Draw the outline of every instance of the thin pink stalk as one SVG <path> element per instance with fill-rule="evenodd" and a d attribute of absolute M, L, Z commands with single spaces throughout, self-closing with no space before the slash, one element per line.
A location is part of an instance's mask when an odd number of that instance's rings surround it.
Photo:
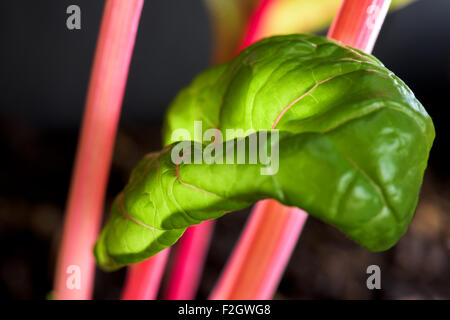
<path fill-rule="evenodd" d="M 294 248 L 294 244 L 301 233 L 307 214 L 296 208 L 286 208 L 274 200 L 266 200 L 256 205 L 236 247 L 226 266 L 216 287 L 212 292 L 211 299 L 270 299 L 274 293 Z M 344 0 L 328 34 L 329 37 L 367 52 L 371 52 L 389 7 L 391 0 Z M 260 38 L 259 31 L 263 29 L 261 16 L 265 13 L 260 13 L 255 16 L 257 27 L 250 27 L 251 33 L 246 35 L 250 39 L 256 39 Z M 262 6 L 267 6 L 266 0 L 262 0 Z M 274 227 L 277 220 L 282 224 Z M 243 41 L 247 45 L 253 41 Z"/>
<path fill-rule="evenodd" d="M 259 4 L 255 9 L 250 19 L 240 46 L 239 45 L 238 52 L 239 52 L 255 42 L 267 36 L 262 33 L 263 28 L 262 28 L 265 16 L 271 10 L 273 5 L 275 4 L 276 0 L 260 0 Z"/>
<path fill-rule="evenodd" d="M 307 217 L 306 213 L 298 208 L 286 207 L 273 200 L 265 200 L 257 203 L 252 214 L 249 219 L 232 256 L 228 262 L 224 273 L 212 293 L 209 299 L 267 299 L 271 297 L 278 284 L 280 276 L 284 270 Z"/>
<path fill-rule="evenodd" d="M 127 273 L 127 277 L 121 299 L 124 300 L 153 300 L 157 298 L 157 296 L 160 284 L 165 268 L 170 251 L 170 249 L 168 248 L 159 253 L 155 256 L 142 262 L 136 264 L 129 267 Z"/>
<path fill-rule="evenodd" d="M 143 4 L 143 0 L 108 0 L 105 6 L 90 81 L 81 131 L 70 190 L 60 249 L 56 269 L 53 299 L 91 299 L 92 295 L 95 266 L 92 251 L 98 232 L 102 216 L 104 198 L 116 132 L 130 63 Z"/>
<path fill-rule="evenodd" d="M 189 300 L 194 299 L 201 276 L 213 231 L 214 227 L 214 220 L 208 220 L 198 225 L 188 228 L 179 243 L 175 254 L 174 265 L 172 269 L 168 286 L 164 298 L 170 300 Z"/>

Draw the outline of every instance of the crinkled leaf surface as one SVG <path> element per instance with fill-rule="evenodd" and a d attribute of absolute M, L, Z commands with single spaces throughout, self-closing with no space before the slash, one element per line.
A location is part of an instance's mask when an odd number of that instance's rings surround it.
<path fill-rule="evenodd" d="M 423 176 L 434 137 L 434 129 L 431 119 L 408 87 L 374 57 L 322 37 L 306 35 L 291 35 L 267 38 L 246 49 L 234 60 L 229 63 L 211 68 L 198 75 L 189 86 L 182 90 L 170 105 L 164 126 L 164 142 L 166 146 L 162 151 L 148 155 L 135 167 L 128 184 L 115 200 L 109 220 L 102 232 L 95 248 L 98 265 L 110 270 L 146 259 L 176 242 L 188 226 L 219 217 L 228 212 L 244 208 L 261 199 L 274 198 L 286 205 L 300 207 L 313 216 L 333 225 L 359 244 L 372 251 L 385 250 L 394 245 L 404 233 L 414 213 Z M 174 164 L 170 154 L 180 138 L 171 136 L 175 129 L 185 128 L 195 138 L 194 123 L 197 119 L 202 121 L 203 129 L 218 128 L 225 134 L 227 129 L 279 130 L 279 171 L 273 175 L 261 175 L 262 164 Z M 244 130 L 241 135 L 233 138 L 250 140 L 255 134 L 246 136 Z M 191 141 L 194 148 L 207 148 L 199 141 Z M 219 146 L 225 151 L 234 147 L 227 144 L 230 140 Z M 269 149 L 274 150 L 268 138 Z"/>

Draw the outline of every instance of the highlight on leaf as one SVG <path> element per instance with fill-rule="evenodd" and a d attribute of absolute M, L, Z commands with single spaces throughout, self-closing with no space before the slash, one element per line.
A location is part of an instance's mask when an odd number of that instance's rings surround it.
<path fill-rule="evenodd" d="M 410 89 L 375 57 L 323 37 L 307 35 L 287 35 L 264 39 L 244 50 L 231 62 L 213 67 L 199 74 L 172 102 L 166 116 L 163 132 L 164 150 L 146 155 L 132 172 L 129 183 L 114 201 L 110 217 L 97 242 L 95 252 L 98 264 L 106 270 L 113 270 L 125 265 L 141 261 L 174 244 L 189 226 L 244 208 L 261 199 L 273 198 L 286 205 L 301 207 L 313 216 L 334 226 L 368 250 L 377 251 L 389 249 L 401 238 L 413 216 L 434 135 L 433 122 Z M 182 141 L 194 152 L 204 153 L 212 144 L 218 150 L 216 162 L 175 163 L 171 157 L 172 150 Z M 277 152 L 278 170 L 269 176 L 260 173 L 265 164 L 261 162 L 243 164 L 225 159 L 227 153 L 238 154 L 238 147 L 245 151 L 247 162 L 252 150 L 261 156 L 261 148 L 271 157 Z M 223 139 L 206 144 L 203 133 L 211 129 L 219 130 Z M 251 141 L 262 142 L 258 133 L 267 130 L 268 140 L 252 146 Z M 278 130 L 279 138 L 271 139 L 273 128 Z M 172 134 L 182 128 L 186 134 L 179 136 Z"/>

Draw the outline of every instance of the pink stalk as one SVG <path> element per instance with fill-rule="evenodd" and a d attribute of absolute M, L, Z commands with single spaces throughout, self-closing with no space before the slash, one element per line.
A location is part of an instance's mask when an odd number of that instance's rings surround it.
<path fill-rule="evenodd" d="M 375 44 L 376 40 L 389 8 L 391 0 L 344 0 L 328 32 L 328 37 L 336 40 L 346 45 L 357 48 L 367 53 L 371 53 Z"/>
<path fill-rule="evenodd" d="M 108 0 L 105 6 L 90 81 L 81 131 L 70 190 L 60 249 L 56 269 L 53 299 L 91 299 L 92 295 L 95 266 L 92 251 L 98 232 L 102 216 L 104 198 L 116 132 L 130 63 L 141 12 L 144 0 Z"/>
<path fill-rule="evenodd" d="M 241 44 L 238 49 L 238 52 L 244 49 L 255 42 L 265 37 L 262 31 L 264 29 L 262 28 L 264 21 L 265 15 L 271 10 L 273 5 L 275 4 L 276 0 L 260 0 L 259 4 L 255 9 L 251 17 L 243 38 Z"/>
<path fill-rule="evenodd" d="M 246 225 L 239 241 L 216 287 L 211 294 L 211 299 L 270 299 L 274 294 L 296 242 L 301 232 L 307 217 L 306 213 L 296 208 L 286 208 L 274 200 L 265 200 L 256 205 Z M 328 34 L 329 37 L 367 52 L 371 52 L 389 7 L 391 0 L 344 0 Z M 246 37 L 252 40 L 244 41 L 244 44 L 249 44 L 254 40 L 261 37 L 258 30 L 262 29 L 262 12 L 254 16 L 258 20 L 251 23 L 257 25 L 249 28 L 250 33 Z M 262 0 L 261 6 L 268 8 L 267 0 Z"/>
<path fill-rule="evenodd" d="M 308 215 L 298 208 L 286 207 L 274 200 L 265 200 L 257 203 L 250 217 L 235 249 L 218 284 L 211 294 L 210 299 L 218 300 L 227 299 L 267 299 L 271 297 L 276 289 L 280 277 L 283 272 Z"/>
<path fill-rule="evenodd" d="M 201 276 L 213 231 L 214 227 L 214 220 L 208 220 L 196 226 L 189 227 L 178 244 L 174 261 L 174 266 L 171 272 L 169 283 L 164 298 L 170 300 L 189 300 L 194 299 Z"/>
<path fill-rule="evenodd" d="M 142 262 L 136 264 L 129 267 L 125 284 L 121 299 L 124 300 L 152 300 L 156 299 L 169 254 L 170 250 L 169 247 L 159 253 L 155 256 Z"/>

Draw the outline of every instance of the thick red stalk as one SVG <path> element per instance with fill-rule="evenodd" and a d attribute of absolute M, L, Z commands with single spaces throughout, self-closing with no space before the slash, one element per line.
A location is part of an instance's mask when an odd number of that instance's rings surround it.
<path fill-rule="evenodd" d="M 143 0 L 108 0 L 105 5 L 90 81 L 81 131 L 69 195 L 60 248 L 56 269 L 53 299 L 90 299 L 92 295 L 95 266 L 92 250 L 97 237 L 102 217 L 104 197 L 122 102 L 130 63 L 143 4 Z"/>
<path fill-rule="evenodd" d="M 297 208 L 284 206 L 274 200 L 265 200 L 257 203 L 250 217 L 235 249 L 227 264 L 226 268 L 209 299 L 269 299 L 273 294 L 299 236 L 307 217 L 305 212 Z"/>
<path fill-rule="evenodd" d="M 169 247 L 159 253 L 155 256 L 142 262 L 133 265 L 128 268 L 126 280 L 121 299 L 124 300 L 153 300 L 157 298 L 157 296 L 160 284 L 165 268 L 170 251 Z"/>
<path fill-rule="evenodd" d="M 274 200 L 265 200 L 256 205 L 246 225 L 239 241 L 223 272 L 219 281 L 210 298 L 215 299 L 270 299 L 273 295 L 280 280 L 298 237 L 301 233 L 305 221 L 307 217 L 306 213 L 296 208 L 289 208 L 285 207 Z M 329 37 L 367 52 L 371 52 L 380 29 L 389 8 L 390 0 L 344 0 L 328 34 Z M 244 40 L 243 44 L 249 44 L 261 37 L 258 30 L 263 28 L 262 24 L 264 12 L 260 12 L 254 16 L 257 21 L 252 21 L 250 25 L 257 25 L 249 28 L 248 41 Z M 268 9 L 267 0 L 263 0 L 261 6 Z"/>
<path fill-rule="evenodd" d="M 361 50 L 367 53 L 371 53 L 389 8 L 391 0 L 345 0 L 342 4 L 328 32 L 327 36 L 345 44 Z"/>
<path fill-rule="evenodd" d="M 174 264 L 172 268 L 168 285 L 164 298 L 170 300 L 189 300 L 194 299 L 201 276 L 214 227 L 214 220 L 208 220 L 196 226 L 189 227 L 178 244 L 174 259 Z"/>

